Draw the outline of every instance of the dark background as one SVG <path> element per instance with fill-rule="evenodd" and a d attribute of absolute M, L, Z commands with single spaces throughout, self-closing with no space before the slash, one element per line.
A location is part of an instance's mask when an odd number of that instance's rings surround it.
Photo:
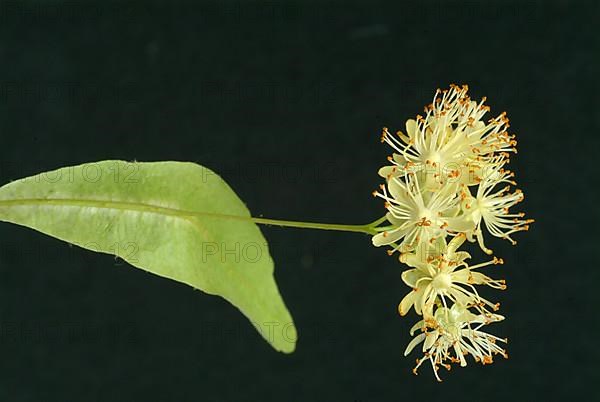
<path fill-rule="evenodd" d="M 415 378 L 410 371 L 417 355 L 402 357 L 416 315 L 399 318 L 395 306 L 408 290 L 399 278 L 403 267 L 359 234 L 263 228 L 276 263 L 276 279 L 301 335 L 296 353 L 288 356 L 272 351 L 237 310 L 224 301 L 133 268 L 111 256 L 92 253 L 18 226 L 0 225 L 0 401 L 433 401 L 567 400 L 579 397 L 598 398 L 597 265 L 598 222 L 596 183 L 599 120 L 597 90 L 598 2 L 414 2 L 233 2 L 163 5 L 154 2 L 0 2 L 0 178 L 2 183 L 55 168 L 111 158 L 145 161 L 171 160 L 194 161 L 218 171 L 257 216 L 361 224 L 383 215 L 383 206 L 369 194 L 381 182 L 376 173 L 390 151 L 378 141 L 382 125 L 398 130 L 432 98 L 435 89 L 453 83 L 469 83 L 474 99 L 486 95 L 493 114 L 506 110 L 519 141 L 519 153 L 512 158 L 512 167 L 525 194 L 524 210 L 537 221 L 530 232 L 519 234 L 517 248 L 495 238 L 488 243 L 507 262 L 494 275 L 508 278 L 509 290 L 485 294 L 501 301 L 506 320 L 489 331 L 509 338 L 509 358 L 484 367 L 470 361 L 469 366 L 442 373 L 445 383 L 437 384 L 428 365 Z"/>

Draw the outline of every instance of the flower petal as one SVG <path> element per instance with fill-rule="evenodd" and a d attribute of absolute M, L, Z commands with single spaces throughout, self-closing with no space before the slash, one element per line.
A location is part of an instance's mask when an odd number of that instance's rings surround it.
<path fill-rule="evenodd" d="M 394 225 L 396 226 L 400 226 L 406 222 L 406 219 L 400 219 L 393 216 L 393 214 L 389 213 L 386 213 L 386 219 Z"/>
<path fill-rule="evenodd" d="M 417 281 L 425 276 L 420 270 L 414 269 L 409 269 L 409 270 L 402 272 L 402 273 L 401 277 L 405 284 L 412 288 L 416 288 L 416 283 Z"/>
<path fill-rule="evenodd" d="M 416 313 L 420 315 L 428 316 L 428 312 L 433 309 L 433 301 L 435 298 L 428 303 L 430 296 L 432 288 L 430 284 L 431 284 L 431 280 L 427 280 L 426 283 L 422 284 L 417 293 L 419 293 L 415 299 L 414 304 Z"/>
<path fill-rule="evenodd" d="M 450 255 L 454 254 L 460 246 L 464 243 L 466 239 L 465 235 L 461 233 L 453 238 L 448 244 L 447 250 L 449 250 L 446 252 Z"/>
<path fill-rule="evenodd" d="M 410 330 L 410 335 L 413 336 L 415 331 L 419 329 L 421 329 L 421 331 L 424 327 L 424 320 L 419 320 Z"/>
<path fill-rule="evenodd" d="M 398 228 L 388 232 L 382 232 L 377 234 L 373 236 L 372 241 L 373 245 L 377 247 L 384 245 L 388 245 L 395 242 L 401 238 L 406 235 L 406 230 Z"/>
<path fill-rule="evenodd" d="M 476 223 L 473 219 L 472 214 L 465 214 L 455 217 L 445 218 L 448 225 L 447 229 L 451 231 L 458 232 L 465 232 L 472 231 L 476 228 Z"/>
<path fill-rule="evenodd" d="M 408 136 L 411 140 L 414 140 L 415 136 L 416 128 L 416 122 L 414 119 L 410 119 L 406 121 L 405 125 Z"/>
<path fill-rule="evenodd" d="M 421 333 L 411 340 L 411 341 L 407 346 L 404 352 L 404 356 L 407 356 L 414 348 L 416 346 L 424 340 L 426 336 L 424 333 Z"/>
<path fill-rule="evenodd" d="M 437 339 L 438 337 L 439 332 L 437 331 L 432 331 L 427 333 L 425 341 L 423 346 L 423 350 L 425 351 L 431 348 Z"/>
<path fill-rule="evenodd" d="M 396 166 L 385 166 L 381 168 L 380 168 L 378 172 L 379 176 L 383 178 L 387 179 L 394 176 L 394 175 L 398 173 L 398 167 Z"/>
<path fill-rule="evenodd" d="M 400 258 L 400 262 L 401 262 L 413 268 L 417 268 L 423 272 L 427 272 L 428 264 L 419 257 L 420 254 L 418 248 L 417 248 L 416 252 L 412 253 L 405 253 L 401 254 Z"/>
<path fill-rule="evenodd" d="M 398 306 L 398 311 L 401 316 L 403 316 L 407 314 L 410 309 L 413 305 L 418 295 L 419 291 L 414 290 L 410 292 L 409 292 L 402 300 Z"/>
<path fill-rule="evenodd" d="M 407 186 L 400 178 L 396 177 L 388 181 L 388 187 L 390 194 L 395 200 L 404 202 L 405 203 L 412 203 L 408 195 L 408 191 Z"/>

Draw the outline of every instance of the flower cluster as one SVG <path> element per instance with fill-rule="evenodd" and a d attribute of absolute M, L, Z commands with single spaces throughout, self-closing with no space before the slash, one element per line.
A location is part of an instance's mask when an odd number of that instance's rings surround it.
<path fill-rule="evenodd" d="M 406 315 L 411 308 L 424 318 L 411 329 L 411 337 L 417 329 L 421 331 L 406 348 L 405 356 L 422 343 L 422 357 L 418 359 L 414 373 L 425 360 L 430 362 L 437 379 L 439 366 L 450 368 L 450 363 L 467 364 L 465 356 L 470 354 L 476 361 L 485 364 L 491 363 L 495 354 L 507 357 L 506 351 L 496 344 L 507 341 L 480 330 L 483 326 L 502 320 L 503 316 L 495 313 L 500 306 L 480 296 L 475 286 L 484 285 L 497 289 L 506 289 L 505 281 L 492 278 L 479 271 L 484 267 L 503 263 L 502 259 L 494 257 L 484 263 L 472 264 L 467 262 L 471 257 L 466 251 L 458 251 L 465 241 L 476 242 L 487 255 L 494 254 L 484 243 L 484 230 L 491 235 L 516 243 L 512 236 L 515 232 L 527 230 L 533 220 L 524 218 L 524 214 L 511 212 L 510 208 L 524 199 L 521 190 L 511 191 L 514 174 L 506 169 L 510 153 L 516 152 L 515 137 L 508 133 L 509 121 L 505 113 L 485 121 L 483 116 L 490 111 L 483 98 L 479 103 L 469 99 L 467 86 L 452 85 L 446 90 L 437 90 L 432 103 L 425 107 L 425 115 L 406 121 L 406 133 L 391 134 L 387 128 L 383 129 L 382 140 L 391 146 L 395 152 L 388 159 L 391 164 L 380 169 L 379 173 L 386 181 L 373 195 L 385 201 L 387 223 L 379 227 L 372 240 L 375 246 L 389 246 L 388 255 L 399 254 L 399 260 L 411 268 L 402 273 L 402 281 L 412 289 L 401 301 L 398 308 L 400 315 Z"/>

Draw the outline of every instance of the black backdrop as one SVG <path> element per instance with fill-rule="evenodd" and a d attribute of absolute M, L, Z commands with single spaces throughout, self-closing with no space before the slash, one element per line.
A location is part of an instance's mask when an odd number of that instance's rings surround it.
<path fill-rule="evenodd" d="M 220 172 L 257 216 L 363 224 L 383 214 L 382 205 L 369 194 L 380 183 L 376 173 L 390 151 L 378 141 L 381 126 L 399 129 L 429 102 L 435 89 L 453 83 L 469 83 L 473 97 L 487 96 L 493 112 L 507 111 L 520 145 L 511 165 L 527 198 L 522 207 L 537 221 L 514 248 L 496 238 L 489 243 L 507 263 L 500 268 L 510 287 L 498 296 L 508 320 L 494 327 L 494 333 L 509 337 L 510 358 L 485 367 L 473 364 L 444 373 L 445 382 L 437 385 L 428 366 L 413 377 L 414 356 L 402 356 L 415 315 L 399 318 L 395 307 L 407 289 L 400 279 L 401 266 L 361 235 L 263 227 L 276 263 L 276 278 L 301 334 L 296 354 L 286 356 L 273 351 L 234 308 L 222 300 L 132 268 L 120 260 L 73 247 L 30 230 L 6 224 L 0 226 L 0 401 L 244 401 L 533 400 L 563 400 L 581 395 L 598 398 L 597 379 L 597 299 L 598 269 L 594 251 L 598 240 L 597 196 L 594 191 L 598 143 L 597 75 L 598 57 L 598 5 L 593 2 L 456 2 L 230 2 L 164 5 L 154 3 L 53 1 L 0 3 L 0 178 L 2 183 L 54 168 L 110 158 L 145 161 L 178 160 L 198 162 Z"/>

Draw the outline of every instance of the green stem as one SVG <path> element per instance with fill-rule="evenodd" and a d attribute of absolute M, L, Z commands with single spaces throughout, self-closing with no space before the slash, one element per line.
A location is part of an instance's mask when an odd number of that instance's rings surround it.
<path fill-rule="evenodd" d="M 369 224 L 359 225 L 335 224 L 271 219 L 206 212 L 200 212 L 175 209 L 134 202 L 97 200 L 75 199 L 12 199 L 10 200 L 0 200 L 0 207 L 19 207 L 40 205 L 51 206 L 86 207 L 91 207 L 105 209 L 113 209 L 129 211 L 134 211 L 184 217 L 188 216 L 201 216 L 246 221 L 250 221 L 257 224 L 274 225 L 284 227 L 289 227 L 313 229 L 364 233 L 373 235 L 378 233 L 376 226 L 385 220 L 385 217 L 377 220 Z"/>
<path fill-rule="evenodd" d="M 284 227 L 305 228 L 309 229 L 328 230 L 336 231 L 357 232 L 371 234 L 377 233 L 371 224 L 361 225 L 332 224 L 313 222 L 279 220 L 263 218 L 258 218 L 252 217 L 251 220 L 255 223 L 259 224 L 274 225 Z"/>

